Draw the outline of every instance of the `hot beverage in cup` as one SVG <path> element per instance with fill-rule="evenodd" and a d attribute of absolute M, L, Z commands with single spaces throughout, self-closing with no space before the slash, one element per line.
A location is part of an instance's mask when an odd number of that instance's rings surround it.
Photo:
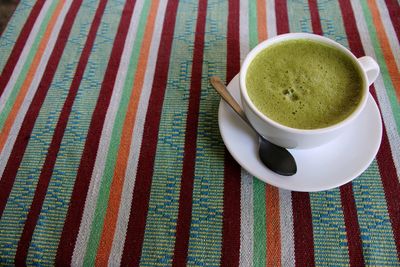
<path fill-rule="evenodd" d="M 291 33 L 274 37 L 259 44 L 247 55 L 242 65 L 240 73 L 240 89 L 243 108 L 248 120 L 257 131 L 272 143 L 287 148 L 310 148 L 318 146 L 332 140 L 347 129 L 363 110 L 369 96 L 369 87 L 375 80 L 379 73 L 379 67 L 373 58 L 366 56 L 358 59 L 347 49 L 338 43 L 328 38 L 317 35 L 304 33 Z"/>
<path fill-rule="evenodd" d="M 330 45 L 311 40 L 288 40 L 271 46 L 263 50 L 253 59 L 247 71 L 246 80 L 247 92 L 255 107 L 269 118 L 285 126 L 301 129 L 316 129 L 331 126 L 347 118 L 359 105 L 364 93 L 363 86 L 362 72 L 351 58 L 338 49 Z"/>

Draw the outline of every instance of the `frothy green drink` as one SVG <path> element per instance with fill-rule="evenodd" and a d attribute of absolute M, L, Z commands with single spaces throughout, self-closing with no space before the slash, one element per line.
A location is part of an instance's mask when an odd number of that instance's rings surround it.
<path fill-rule="evenodd" d="M 288 40 L 268 47 L 259 53 L 252 61 L 247 71 L 246 80 L 247 91 L 251 100 L 259 110 L 274 121 L 293 128 L 306 129 L 316 129 L 331 126 L 347 118 L 359 105 L 363 96 L 363 79 L 359 69 L 352 59 L 337 48 L 320 42 L 309 40 Z"/>

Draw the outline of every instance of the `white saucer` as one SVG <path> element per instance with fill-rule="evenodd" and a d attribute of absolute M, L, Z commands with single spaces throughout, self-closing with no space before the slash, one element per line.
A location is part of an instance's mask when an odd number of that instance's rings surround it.
<path fill-rule="evenodd" d="M 348 131 L 323 146 L 311 149 L 291 149 L 290 151 L 296 159 L 298 169 L 296 174 L 292 176 L 281 176 L 271 171 L 263 165 L 258 156 L 258 139 L 256 135 L 234 112 L 222 99 L 219 108 L 219 128 L 226 147 L 237 162 L 252 175 L 267 183 L 287 190 L 311 192 L 331 189 L 349 182 L 366 170 L 371 163 L 379 149 L 382 135 L 382 126 L 380 113 L 374 100 L 370 94 L 366 107 Z M 228 89 L 240 104 L 239 77 L 237 74 L 228 85 Z"/>

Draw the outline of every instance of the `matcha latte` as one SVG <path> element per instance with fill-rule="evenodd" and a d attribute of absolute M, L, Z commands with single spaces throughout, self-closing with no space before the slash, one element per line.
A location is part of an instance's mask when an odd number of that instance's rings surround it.
<path fill-rule="evenodd" d="M 301 129 L 315 129 L 328 127 L 344 120 L 357 108 L 363 97 L 363 89 L 364 85 L 361 72 L 351 58 L 337 48 L 317 41 L 309 40 L 288 40 L 271 45 L 260 52 L 250 63 L 246 76 L 246 84 L 248 95 L 257 109 L 273 120 L 289 127 Z"/>

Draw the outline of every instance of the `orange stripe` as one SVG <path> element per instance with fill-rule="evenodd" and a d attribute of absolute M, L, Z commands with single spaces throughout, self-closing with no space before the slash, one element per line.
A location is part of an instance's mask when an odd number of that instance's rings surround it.
<path fill-rule="evenodd" d="M 396 64 L 395 59 L 393 54 L 383 25 L 381 19 L 375 0 L 367 0 L 368 4 L 370 8 L 374 24 L 375 24 L 376 30 L 380 43 L 389 73 L 397 96 L 397 99 L 400 100 L 400 76 L 399 71 Z"/>
<path fill-rule="evenodd" d="M 58 17 L 64 5 L 65 1 L 63 0 L 58 3 L 44 34 L 40 43 L 37 51 L 29 69 L 23 84 L 20 89 L 16 99 L 10 112 L 5 122 L 0 134 L 0 151 L 2 151 L 12 126 L 21 107 L 25 98 L 29 88 L 36 73 L 38 66 L 43 55 L 48 42 L 50 38 L 51 33 L 54 27 Z"/>
<path fill-rule="evenodd" d="M 277 188 L 273 186 L 267 184 L 266 187 L 266 238 L 267 242 L 266 247 L 267 247 L 266 256 L 266 266 L 272 266 L 277 267 L 281 266 L 281 249 L 280 226 L 280 215 L 279 196 L 279 192 Z"/>
<path fill-rule="evenodd" d="M 277 188 L 273 186 L 266 184 L 266 244 L 267 249 L 266 254 L 266 266 L 272 266 L 276 267 L 281 266 L 281 248 L 280 225 L 280 213 L 279 196 L 279 192 Z M 257 0 L 257 18 L 258 38 L 259 42 L 260 42 L 268 38 L 266 20 L 266 5 L 265 1 L 261 0 Z"/>
<path fill-rule="evenodd" d="M 258 34 L 258 38 L 259 42 L 260 42 L 267 39 L 267 34 L 266 15 L 266 4 L 265 0 L 257 0 L 257 22 Z"/>
<path fill-rule="evenodd" d="M 159 0 L 154 0 L 152 3 L 149 15 L 145 34 L 144 34 L 142 46 L 137 66 L 133 88 L 128 107 L 128 110 L 124 122 L 122 134 L 113 178 L 110 190 L 110 195 L 107 209 L 104 221 L 106 222 L 103 229 L 96 258 L 96 266 L 102 266 L 107 263 L 111 250 L 117 222 L 119 208 L 124 180 L 125 173 L 127 166 L 134 125 L 138 106 L 143 85 L 152 37 Z"/>

